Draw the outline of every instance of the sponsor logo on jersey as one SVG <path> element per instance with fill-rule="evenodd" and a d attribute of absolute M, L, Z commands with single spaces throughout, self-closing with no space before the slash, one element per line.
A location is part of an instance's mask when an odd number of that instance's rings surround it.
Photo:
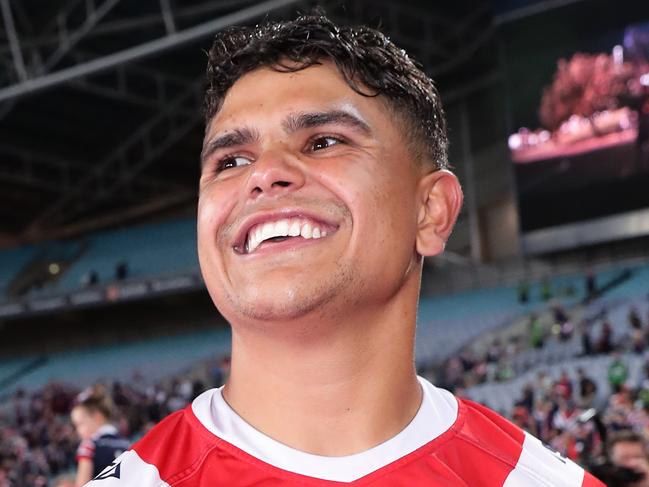
<path fill-rule="evenodd" d="M 557 450 L 551 446 L 545 443 L 541 444 L 548 450 L 559 460 L 563 463 L 566 464 L 567 459 Z"/>
<path fill-rule="evenodd" d="M 117 463 L 113 462 L 100 473 L 94 480 L 102 480 L 110 478 L 115 478 L 120 479 L 120 471 L 121 463 Z"/>

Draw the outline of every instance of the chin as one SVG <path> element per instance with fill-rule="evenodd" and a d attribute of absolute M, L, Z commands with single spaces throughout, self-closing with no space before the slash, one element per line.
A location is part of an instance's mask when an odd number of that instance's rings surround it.
<path fill-rule="evenodd" d="M 230 322 L 245 321 L 270 322 L 275 321 L 282 322 L 298 320 L 310 317 L 316 317 L 325 315 L 330 317 L 336 314 L 335 310 L 341 308 L 341 303 L 356 294 L 350 290 L 354 288 L 352 274 L 343 272 L 339 267 L 336 272 L 320 279 L 315 279 L 311 276 L 300 275 L 285 279 L 274 279 L 261 286 L 256 282 L 241 286 L 245 291 L 227 296 L 228 317 Z"/>
<path fill-rule="evenodd" d="M 232 304 L 236 307 L 235 314 L 245 319 L 264 322 L 283 321 L 293 321 L 309 315 L 317 310 L 331 298 L 333 293 L 327 293 L 325 296 L 305 293 L 305 289 L 286 288 L 282 289 L 278 286 L 270 292 L 261 296 L 255 293 L 238 296 Z"/>

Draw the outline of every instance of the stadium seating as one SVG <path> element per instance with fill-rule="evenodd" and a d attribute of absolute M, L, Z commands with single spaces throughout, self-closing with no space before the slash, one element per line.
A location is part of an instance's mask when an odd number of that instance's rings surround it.
<path fill-rule="evenodd" d="M 6 293 L 8 287 L 13 279 L 34 257 L 38 251 L 38 247 L 34 245 L 29 245 L 0 251 L 0 295 Z"/>
<path fill-rule="evenodd" d="M 610 301 L 620 298 L 624 299 L 635 296 L 647 295 L 649 292 L 649 265 L 643 265 L 634 269 L 630 278 L 606 294 L 606 299 Z"/>
<path fill-rule="evenodd" d="M 486 383 L 467 388 L 465 393 L 468 398 L 486 405 L 496 410 L 509 415 L 515 403 L 521 396 L 521 392 L 527 384 L 534 383 L 540 372 L 545 372 L 552 380 L 557 380 L 563 371 L 566 370 L 576 388 L 576 370 L 581 367 L 597 385 L 597 399 L 596 404 L 601 407 L 611 394 L 611 390 L 607 380 L 607 374 L 609 363 L 613 360 L 611 355 L 600 355 L 588 357 L 574 358 L 568 361 L 544 366 L 532 369 L 510 381 L 499 383 Z M 628 353 L 621 357 L 629 367 L 629 378 L 628 383 L 634 386 L 638 386 L 642 376 L 642 372 L 647 356 Z"/>
<path fill-rule="evenodd" d="M 24 268 L 37 259 L 55 262 L 68 261 L 72 263 L 64 270 L 58 279 L 54 279 L 43 286 L 30 290 L 30 295 L 45 295 L 61 291 L 72 290 L 81 286 L 84 278 L 92 271 L 96 273 L 100 283 L 112 282 L 116 276 L 116 266 L 120 263 L 125 263 L 128 269 L 128 277 L 152 276 L 198 270 L 198 263 L 196 249 L 196 221 L 190 218 L 95 233 L 81 240 L 43 242 L 39 244 L 0 251 L 0 295 L 6 295 L 8 286 Z"/>
<path fill-rule="evenodd" d="M 613 342 L 619 345 L 628 338 L 631 331 L 628 319 L 629 313 L 633 307 L 638 311 L 643 323 L 649 315 L 649 266 L 641 266 L 633 270 L 631 277 L 614 288 L 598 299 L 591 303 L 588 308 L 588 314 L 595 317 L 592 322 L 593 338 L 598 336 L 602 326 L 605 321 L 610 324 L 613 337 Z"/>
<path fill-rule="evenodd" d="M 511 381 L 500 383 L 485 383 L 466 389 L 469 397 L 504 412 L 509 413 L 525 384 L 532 382 L 539 372 L 543 371 L 556 380 L 563 370 L 567 370 L 573 381 L 577 369 L 582 367 L 597 384 L 599 401 L 604 401 L 611 393 L 607 380 L 607 368 L 612 359 L 610 355 L 602 355 L 583 357 L 581 337 L 575 333 L 569 340 L 562 342 L 555 339 L 548 339 L 542 349 L 526 349 L 512 359 L 512 367 L 520 374 Z M 606 292 L 587 306 L 586 316 L 591 315 L 591 340 L 595 343 L 605 320 L 611 325 L 613 343 L 618 349 L 629 350 L 631 345 L 629 337 L 631 331 L 628 319 L 628 314 L 632 308 L 636 308 L 644 324 L 649 316 L 649 266 L 644 265 L 633 269 L 630 277 Z M 629 383 L 636 388 L 641 380 L 643 367 L 649 354 L 635 354 L 628 352 L 622 357 L 629 366 Z M 615 276 L 615 269 L 599 276 L 602 283 Z"/>
<path fill-rule="evenodd" d="M 98 274 L 100 283 L 115 280 L 115 268 L 118 263 L 123 262 L 127 263 L 129 276 L 157 275 L 195 269 L 198 265 L 196 253 L 196 223 L 194 219 L 183 219 L 158 224 L 141 226 L 99 233 L 89 236 L 89 248 L 74 265 L 70 267 L 56 284 L 57 289 L 72 289 L 79 286 L 84 275 L 93 270 Z"/>
<path fill-rule="evenodd" d="M 453 354 L 463 345 L 478 336 L 506 324 L 517 316 L 525 307 L 518 304 L 515 288 L 499 288 L 432 298 L 422 298 L 419 307 L 416 349 L 416 356 L 419 363 L 429 364 L 441 361 Z"/>
<path fill-rule="evenodd" d="M 30 363 L 36 360 L 36 357 L 32 356 L 25 357 L 22 357 L 6 359 L 0 361 L 0 390 L 2 389 L 2 385 L 12 382 L 12 378 L 20 374 L 22 370 L 29 366 Z"/>
<path fill-rule="evenodd" d="M 540 299 L 537 283 L 533 288 L 529 302 L 525 305 L 518 302 L 517 288 L 513 286 L 505 286 L 430 298 L 421 298 L 419 307 L 418 330 L 416 349 L 418 361 L 429 364 L 441 361 L 456 353 L 462 347 L 494 330 L 513 325 L 528 313 L 547 307 L 548 303 Z M 569 307 L 583 301 L 586 296 L 584 275 L 568 275 L 549 278 L 549 283 L 556 300 Z M 601 286 L 619 273 L 619 268 L 596 276 Z M 572 355 L 571 351 L 565 353 Z"/>
<path fill-rule="evenodd" d="M 135 373 L 139 374 L 146 383 L 152 383 L 176 374 L 202 360 L 219 357 L 228 354 L 230 348 L 229 329 L 219 329 L 135 342 L 63 352 L 49 355 L 46 364 L 23 375 L 0 392 L 8 393 L 17 388 L 33 390 L 43 386 L 51 381 L 86 385 L 101 380 L 119 380 L 123 382 L 132 382 Z M 0 361 L 0 379 L 14 372 L 35 357 L 25 357 L 18 359 L 13 359 Z"/>

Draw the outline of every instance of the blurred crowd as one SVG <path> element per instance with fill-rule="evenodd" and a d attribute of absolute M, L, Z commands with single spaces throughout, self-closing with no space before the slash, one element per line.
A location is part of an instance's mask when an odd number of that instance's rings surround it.
<path fill-rule="evenodd" d="M 574 320 L 562 305 L 554 302 L 549 308 L 550 312 L 543 319 L 538 312 L 531 312 L 527 317 L 527 328 L 523 331 L 509 335 L 505 340 L 497 335 L 481 353 L 471 347 L 465 348 L 448 359 L 436 372 L 435 382 L 453 391 L 488 382 L 510 380 L 525 370 L 520 370 L 512 364 L 524 362 L 516 359 L 520 355 L 533 350 L 542 350 L 552 344 L 564 343 L 578 339 L 579 343 L 575 356 L 609 355 L 621 352 L 632 352 L 636 354 L 642 354 L 649 349 L 649 312 L 644 318 L 636 306 L 630 305 L 626 317 L 626 326 L 613 326 L 609 313 L 604 308 L 592 317 Z M 527 366 L 541 365 L 528 363 Z M 646 298 L 649 303 L 649 294 Z"/>
<path fill-rule="evenodd" d="M 75 456 L 79 443 L 79 439 L 70 420 L 70 413 L 75 399 L 82 391 L 75 386 L 51 383 L 38 390 L 27 392 L 21 389 L 17 390 L 9 397 L 0 399 L 0 487 L 74 487 Z M 201 365 L 192 373 L 157 384 L 147 385 L 137 378 L 129 384 L 114 382 L 105 385 L 118 412 L 113 422 L 120 434 L 134 442 L 154 425 L 167 415 L 186 406 L 196 396 L 207 388 L 220 386 L 225 379 L 229 367 L 227 359 Z"/>
<path fill-rule="evenodd" d="M 467 348 L 448 359 L 444 365 L 435 371 L 437 383 L 463 397 L 471 398 L 470 387 L 477 384 L 510 380 L 520 372 L 511 365 L 518 355 L 534 349 L 542 349 L 552 342 L 579 341 L 574 358 L 593 355 L 607 358 L 606 378 L 595 377 L 591 371 L 578 368 L 574 371 L 562 370 L 559 377 L 552 377 L 546 372 L 538 372 L 533 380 L 526 384 L 514 403 L 513 411 L 500 411 L 521 427 L 538 437 L 551 448 L 580 464 L 597 469 L 599 465 L 606 465 L 608 470 L 596 473 L 609 479 L 607 485 L 649 486 L 649 353 L 649 313 L 644 317 L 636 305 L 626 304 L 626 313 L 615 313 L 618 318 L 627 322 L 613 325 L 607 309 L 602 309 L 593 316 L 573 324 L 569 312 L 556 302 L 550 304 L 545 322 L 536 313 L 529 313 L 527 330 L 507 339 L 495 338 L 482 354 Z M 644 365 L 640 374 L 632 380 L 628 359 L 634 356 L 643 357 Z M 632 470 L 647 475 L 647 479 L 634 482 Z M 614 467 L 622 470 L 613 472 Z"/>
<path fill-rule="evenodd" d="M 511 413 L 512 421 L 536 436 L 562 455 L 586 466 L 608 461 L 632 468 L 649 476 L 646 445 L 649 441 L 649 359 L 645 363 L 642 375 L 636 385 L 629 382 L 629 366 L 618 352 L 612 352 L 607 374 L 608 390 L 604 397 L 599 393 L 596 380 L 581 368 L 577 370 L 577 376 L 573 381 L 565 369 L 557 380 L 553 380 L 545 373 L 539 372 L 535 380 L 525 386 Z M 636 462 L 626 465 L 624 459 L 616 459 L 617 451 L 622 448 L 621 438 L 638 445 L 643 455 Z M 649 477 L 646 483 L 633 484 L 639 486 L 649 485 Z M 610 485 L 628 485 L 618 481 Z"/>
<path fill-rule="evenodd" d="M 649 306 L 644 317 L 639 309 L 638 303 L 615 302 L 611 303 L 597 299 L 607 290 L 630 277 L 630 271 L 626 269 L 606 282 L 598 282 L 597 275 L 589 268 L 583 275 L 583 292 L 577 291 L 577 281 L 570 281 L 562 285 L 552 284 L 552 280 L 547 277 L 536 283 L 522 281 L 517 288 L 517 298 L 520 305 L 532 305 L 531 310 L 506 329 L 497 331 L 479 339 L 460 350 L 439 367 L 436 363 L 424 369 L 435 383 L 452 391 L 461 390 L 481 383 L 508 381 L 532 367 L 551 364 L 541 360 L 556 360 L 559 353 L 570 355 L 558 357 L 562 359 L 630 351 L 640 355 L 649 349 Z M 619 309 L 627 309 L 626 324 L 613 322 L 608 308 L 616 309 L 615 320 L 620 320 Z M 556 354 L 534 354 L 530 351 L 542 351 L 553 347 Z M 525 327 L 520 327 L 520 319 L 525 321 Z M 649 305 L 649 294 L 644 298 Z M 539 361 L 539 355 L 544 357 Z"/>

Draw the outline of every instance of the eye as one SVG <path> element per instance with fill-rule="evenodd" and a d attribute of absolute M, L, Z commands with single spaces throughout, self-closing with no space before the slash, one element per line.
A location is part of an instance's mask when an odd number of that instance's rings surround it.
<path fill-rule="evenodd" d="M 217 172 L 219 172 L 227 169 L 239 167 L 251 164 L 253 162 L 246 157 L 240 156 L 226 156 L 218 161 L 217 168 Z"/>
<path fill-rule="evenodd" d="M 312 140 L 310 149 L 313 151 L 317 151 L 325 149 L 339 144 L 343 142 L 340 138 L 332 136 L 320 136 Z"/>

